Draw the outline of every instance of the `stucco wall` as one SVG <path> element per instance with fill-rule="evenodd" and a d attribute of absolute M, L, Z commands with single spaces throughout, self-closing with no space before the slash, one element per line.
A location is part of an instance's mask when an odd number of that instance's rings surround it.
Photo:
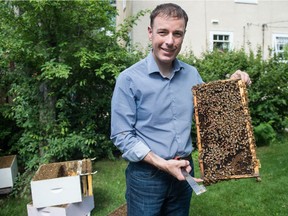
<path fill-rule="evenodd" d="M 268 47 L 272 47 L 272 34 L 280 33 L 288 35 L 288 0 L 258 0 L 256 4 L 249 4 L 237 3 L 233 0 L 192 0 L 164 1 L 139 0 L 135 1 L 126 1 L 126 8 L 123 12 L 123 1 L 117 1 L 117 8 L 119 8 L 119 16 L 117 20 L 118 24 L 125 17 L 144 9 L 153 9 L 159 4 L 169 2 L 175 3 L 179 5 L 187 12 L 189 19 L 186 33 L 182 49 L 182 53 L 187 52 L 192 50 L 199 57 L 202 52 L 208 50 L 210 44 L 209 40 L 211 31 L 229 32 L 233 32 L 233 47 L 237 49 L 244 47 L 248 51 L 251 49 L 256 52 L 258 46 L 264 46 L 264 58 L 268 57 Z M 133 43 L 137 44 L 145 50 L 149 43 L 147 32 L 147 28 L 149 24 L 149 14 L 141 19 L 131 32 Z M 211 23 L 215 21 L 219 23 Z"/>

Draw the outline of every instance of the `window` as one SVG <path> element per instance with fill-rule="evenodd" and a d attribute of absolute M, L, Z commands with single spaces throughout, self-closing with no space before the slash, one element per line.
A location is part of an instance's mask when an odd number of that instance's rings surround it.
<path fill-rule="evenodd" d="M 224 51 L 231 50 L 232 48 L 233 34 L 230 32 L 211 32 L 210 35 L 210 49 L 211 51 L 215 49 L 216 49 Z"/>
<path fill-rule="evenodd" d="M 257 4 L 258 2 L 258 0 L 234 0 L 235 3 L 239 3 L 250 4 Z"/>
<path fill-rule="evenodd" d="M 284 49 L 285 46 L 288 46 L 288 34 L 274 34 L 272 39 L 273 43 L 273 49 L 274 53 L 283 57 Z"/>

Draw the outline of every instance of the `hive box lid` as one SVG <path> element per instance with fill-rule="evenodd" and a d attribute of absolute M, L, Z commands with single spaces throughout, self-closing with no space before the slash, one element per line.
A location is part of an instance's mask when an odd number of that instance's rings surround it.
<path fill-rule="evenodd" d="M 4 156 L 0 157 L 0 188 L 4 188 L 13 187 L 18 172 L 17 159 L 16 155 L 10 155 L 8 156 Z"/>
<path fill-rule="evenodd" d="M 84 216 L 89 215 L 90 211 L 92 211 L 94 207 L 94 197 L 92 196 L 86 196 L 85 198 L 84 196 L 82 202 L 66 204 L 66 205 L 57 206 L 53 206 L 41 208 L 37 208 L 31 203 L 27 205 L 27 208 L 28 216 Z"/>

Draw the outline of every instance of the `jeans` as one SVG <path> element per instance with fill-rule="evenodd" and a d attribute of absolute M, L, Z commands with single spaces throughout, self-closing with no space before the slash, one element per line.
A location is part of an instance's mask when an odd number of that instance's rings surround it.
<path fill-rule="evenodd" d="M 186 181 L 180 181 L 166 172 L 162 171 L 147 163 L 143 162 L 132 163 L 131 161 L 126 170 L 126 186 L 127 216 L 189 216 L 189 210 L 192 194 L 192 189 Z M 192 168 L 191 175 L 194 176 L 193 161 L 189 161 Z"/>

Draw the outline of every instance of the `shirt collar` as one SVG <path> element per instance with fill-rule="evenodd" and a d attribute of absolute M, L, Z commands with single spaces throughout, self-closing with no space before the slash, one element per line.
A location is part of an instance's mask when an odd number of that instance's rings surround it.
<path fill-rule="evenodd" d="M 160 73 L 160 71 L 151 51 L 147 57 L 146 58 L 147 63 L 148 67 L 148 74 L 151 74 L 156 72 Z M 181 64 L 181 62 L 177 59 L 176 58 L 173 62 L 173 73 L 179 72 L 182 68 L 184 68 Z"/>

